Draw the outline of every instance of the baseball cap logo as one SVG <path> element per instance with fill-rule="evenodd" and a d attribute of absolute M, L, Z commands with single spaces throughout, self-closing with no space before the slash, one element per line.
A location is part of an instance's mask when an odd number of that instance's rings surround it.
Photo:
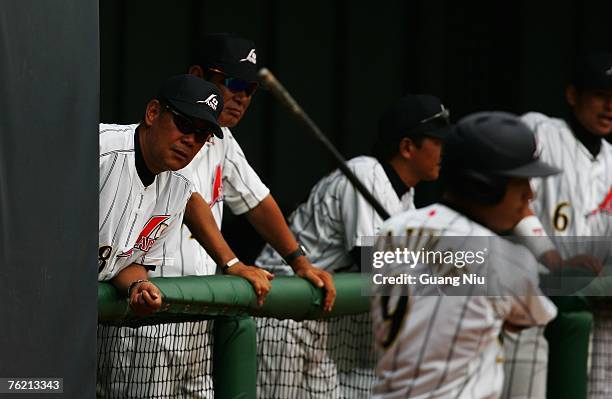
<path fill-rule="evenodd" d="M 217 109 L 218 103 L 218 99 L 216 98 L 216 94 L 211 94 L 209 97 L 204 100 L 199 100 L 195 102 L 200 103 L 204 103 L 208 105 L 211 108 L 216 111 Z"/>
<path fill-rule="evenodd" d="M 255 49 L 251 49 L 249 53 L 246 58 L 240 59 L 240 62 L 246 61 L 251 62 L 251 63 L 256 65 L 256 54 Z"/>

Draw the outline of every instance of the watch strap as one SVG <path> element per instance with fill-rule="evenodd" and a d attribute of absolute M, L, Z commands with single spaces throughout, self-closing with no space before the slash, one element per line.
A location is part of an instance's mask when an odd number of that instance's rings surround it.
<path fill-rule="evenodd" d="M 222 266 L 222 270 L 224 273 L 231 268 L 231 267 L 240 262 L 238 258 L 232 258 L 232 259 L 228 261 L 225 265 Z"/>
<path fill-rule="evenodd" d="M 297 249 L 294 251 L 284 256 L 283 259 L 286 264 L 289 265 L 299 257 L 301 256 L 305 256 L 306 252 L 303 246 L 299 245 Z"/>

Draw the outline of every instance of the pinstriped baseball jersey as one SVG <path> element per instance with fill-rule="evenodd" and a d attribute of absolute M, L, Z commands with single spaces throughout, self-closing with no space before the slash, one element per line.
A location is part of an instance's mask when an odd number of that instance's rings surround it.
<path fill-rule="evenodd" d="M 528 113 L 521 117 L 535 132 L 543 159 L 563 169 L 562 174 L 544 179 L 533 179 L 535 197 L 533 205 L 534 211 L 541 220 L 545 229 L 556 245 L 562 257 L 567 258 L 580 254 L 588 254 L 597 258 L 605 264 L 612 261 L 612 246 L 584 243 L 573 245 L 568 241 L 564 241 L 559 237 L 584 236 L 596 236 L 612 238 L 612 146 L 603 139 L 600 151 L 595 158 L 574 135 L 569 125 L 563 120 L 548 117 L 539 113 Z M 589 373 L 589 397 L 595 398 L 604 397 L 610 392 L 609 375 L 610 350 L 609 339 L 594 338 L 592 344 L 591 361 L 592 367 Z M 594 317 L 593 330 L 593 337 L 610 337 L 609 322 L 609 315 Z"/>
<path fill-rule="evenodd" d="M 139 177 L 136 168 L 134 138 L 137 125 L 120 125 L 100 124 L 99 243 L 99 280 L 109 280 L 124 268 L 133 263 L 141 264 L 150 269 L 158 269 L 172 265 L 181 221 L 180 217 L 192 192 L 192 184 L 179 173 L 168 171 L 156 175 L 153 183 L 145 187 Z"/>
<path fill-rule="evenodd" d="M 299 206 L 289 218 L 289 226 L 299 242 L 307 248 L 309 260 L 316 266 L 330 271 L 346 268 L 354 263 L 349 253 L 353 247 L 361 245 L 361 237 L 376 235 L 382 220 L 365 198 L 357 192 L 349 181 L 340 171 L 336 170 L 321 180 L 313 187 L 307 201 Z M 347 165 L 365 186 L 391 215 L 414 208 L 412 189 L 406 191 L 400 200 L 381 163 L 373 157 L 361 156 L 348 160 Z M 282 258 L 268 243 L 255 262 L 259 266 L 271 269 L 274 273 L 285 274 L 293 274 L 292 269 L 283 263 Z"/>
<path fill-rule="evenodd" d="M 229 129 L 223 127 L 224 139 L 213 137 L 194 158 L 190 164 L 179 172 L 187 177 L 194 184 L 194 191 L 199 192 L 209 204 L 217 225 L 221 228 L 223 213 L 223 203 L 227 203 L 234 214 L 242 214 L 257 206 L 270 192 L 248 162 L 239 144 L 235 139 Z M 164 268 L 151 274 L 157 276 L 206 275 L 215 274 L 216 264 L 192 235 L 187 226 L 183 224 L 181 228 L 180 241 L 180 251 L 173 266 Z"/>
<path fill-rule="evenodd" d="M 538 146 L 543 160 L 562 169 L 563 173 L 552 177 L 532 179 L 532 186 L 536 195 L 533 204 L 534 211 L 540 219 L 549 236 L 555 241 L 562 256 L 569 257 L 576 255 L 576 250 L 555 240 L 555 236 L 612 236 L 612 215 L 610 211 L 612 204 L 612 146 L 603 139 L 600 153 L 595 158 L 578 139 L 577 140 L 566 122 L 560 119 L 551 118 L 539 113 L 529 113 L 522 116 L 523 121 L 534 130 L 538 141 Z M 609 256 L 603 253 L 590 253 L 602 260 Z M 589 252 L 589 248 L 581 248 L 583 252 Z"/>
<path fill-rule="evenodd" d="M 428 207 L 399 214 L 384 223 L 375 250 L 388 250 L 389 239 L 397 240 L 395 245 L 405 241 L 408 236 L 422 238 L 429 233 L 443 237 L 455 236 L 464 238 L 447 242 L 451 245 L 447 250 L 458 251 L 470 249 L 465 237 L 484 237 L 488 246 L 488 285 L 507 288 L 519 294 L 513 295 L 499 290 L 500 296 L 423 296 L 409 295 L 408 285 L 393 286 L 393 290 L 401 290 L 404 296 L 396 295 L 387 296 L 375 295 L 372 301 L 372 313 L 375 344 L 379 357 L 376 369 L 377 379 L 373 387 L 374 397 L 383 399 L 402 398 L 498 398 L 501 392 L 503 379 L 502 348 L 498 341 L 499 334 L 505 321 L 522 326 L 547 324 L 556 314 L 556 308 L 538 289 L 537 262 L 528 250 L 498 237 L 492 232 L 445 205 L 435 204 Z M 418 264 L 415 271 L 431 271 L 432 265 Z M 395 265 L 401 273 L 403 266 Z"/>

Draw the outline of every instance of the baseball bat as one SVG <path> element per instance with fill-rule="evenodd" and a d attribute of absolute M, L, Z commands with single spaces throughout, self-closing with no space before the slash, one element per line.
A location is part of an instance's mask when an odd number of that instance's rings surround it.
<path fill-rule="evenodd" d="M 261 68 L 258 73 L 265 87 L 269 89 L 278 100 L 289 109 L 292 114 L 296 117 L 317 140 L 321 142 L 337 162 L 338 166 L 341 171 L 353 185 L 358 192 L 366 199 L 379 215 L 384 220 L 388 219 L 390 215 L 379 202 L 368 190 L 354 173 L 348 167 L 344 158 L 329 139 L 309 116 L 300 106 L 283 86 L 267 68 Z"/>

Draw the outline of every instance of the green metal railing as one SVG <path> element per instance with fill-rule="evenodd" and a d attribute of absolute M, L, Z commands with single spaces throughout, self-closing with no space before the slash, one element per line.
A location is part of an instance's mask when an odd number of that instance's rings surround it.
<path fill-rule="evenodd" d="M 263 305 L 259 308 L 255 293 L 250 283 L 242 278 L 221 275 L 207 276 L 192 276 L 150 279 L 159 287 L 163 297 L 163 304 L 160 311 L 145 317 L 138 317 L 131 312 L 126 298 L 120 295 L 110 283 L 98 283 L 98 323 L 120 324 L 126 326 L 134 326 L 203 319 L 214 319 L 213 376 L 215 395 L 221 398 L 255 398 L 257 365 L 256 350 L 256 328 L 251 316 L 298 320 L 319 319 L 369 312 L 369 299 L 367 295 L 367 278 L 357 273 L 335 274 L 334 281 L 337 292 L 336 301 L 332 312 L 323 312 L 322 307 L 324 292 L 303 279 L 296 277 L 279 276 L 272 280 L 272 288 Z"/>

